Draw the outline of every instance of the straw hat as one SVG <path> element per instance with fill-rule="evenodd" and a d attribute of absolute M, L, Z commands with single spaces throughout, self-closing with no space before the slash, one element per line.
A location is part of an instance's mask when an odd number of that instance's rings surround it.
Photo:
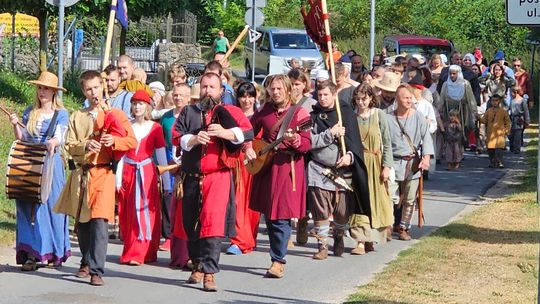
<path fill-rule="evenodd" d="M 190 98 L 193 99 L 200 99 L 200 83 L 195 83 L 191 88 L 191 94 Z"/>
<path fill-rule="evenodd" d="M 374 86 L 375 86 L 383 90 L 391 92 L 396 92 L 396 91 L 399 86 L 401 82 L 400 76 L 397 74 L 393 72 L 385 72 L 382 78 L 381 79 L 377 79 L 373 81 Z"/>
<path fill-rule="evenodd" d="M 50 72 L 46 71 L 42 72 L 37 80 L 32 80 L 27 82 L 33 84 L 40 86 L 42 86 L 59 90 L 66 92 L 66 89 L 58 86 L 58 77 L 54 74 Z"/>

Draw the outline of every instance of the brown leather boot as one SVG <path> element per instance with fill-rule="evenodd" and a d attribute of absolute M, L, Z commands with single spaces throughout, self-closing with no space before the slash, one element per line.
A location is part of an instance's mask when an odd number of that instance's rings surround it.
<path fill-rule="evenodd" d="M 344 231 L 342 230 L 335 229 L 333 233 L 334 242 L 333 251 L 334 255 L 338 257 L 342 256 L 344 252 Z"/>
<path fill-rule="evenodd" d="M 323 260 L 327 258 L 328 256 L 328 243 L 326 238 L 324 238 L 319 240 L 319 245 L 318 252 L 313 254 L 312 258 L 316 260 Z"/>
<path fill-rule="evenodd" d="M 399 235 L 399 240 L 410 241 L 411 239 L 409 232 L 409 230 L 402 227 L 401 226 L 398 233 Z"/>
<path fill-rule="evenodd" d="M 389 242 L 393 240 L 392 235 L 393 231 L 391 226 L 388 226 L 386 230 L 386 238 L 387 242 Z"/>
<path fill-rule="evenodd" d="M 76 277 L 81 278 L 86 278 L 90 276 L 90 270 L 89 266 L 85 265 L 86 266 L 80 266 L 79 270 L 78 271 L 75 275 Z"/>
<path fill-rule="evenodd" d="M 365 246 L 363 242 L 358 242 L 356 248 L 352 249 L 351 252 L 352 255 L 364 255 L 366 253 Z"/>
<path fill-rule="evenodd" d="M 189 278 L 186 283 L 189 284 L 197 284 L 203 281 L 203 272 L 197 270 L 193 270 Z"/>
<path fill-rule="evenodd" d="M 375 251 L 374 244 L 373 242 L 365 242 L 365 249 L 366 253 L 368 252 Z"/>
<path fill-rule="evenodd" d="M 216 283 L 215 284 L 214 274 L 208 273 L 204 273 L 204 277 L 203 288 L 204 291 L 212 292 L 216 292 L 218 289 Z"/>
<path fill-rule="evenodd" d="M 105 284 L 103 279 L 98 275 L 96 274 L 92 274 L 91 277 L 90 284 L 93 286 L 103 286 Z"/>
<path fill-rule="evenodd" d="M 307 231 L 309 218 L 310 217 L 306 216 L 298 220 L 298 224 L 296 238 L 296 243 L 300 245 L 305 245 L 308 241 L 308 229 Z"/>
<path fill-rule="evenodd" d="M 281 262 L 274 261 L 269 269 L 267 270 L 266 275 L 267 278 L 282 278 L 284 275 L 284 264 L 280 263 Z"/>

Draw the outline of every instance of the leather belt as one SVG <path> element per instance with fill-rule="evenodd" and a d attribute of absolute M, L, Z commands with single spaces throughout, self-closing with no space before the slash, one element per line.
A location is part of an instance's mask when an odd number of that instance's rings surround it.
<path fill-rule="evenodd" d="M 414 155 L 402 156 L 398 156 L 397 158 L 407 161 L 409 161 L 413 159 L 414 159 L 415 155 L 413 154 Z"/>

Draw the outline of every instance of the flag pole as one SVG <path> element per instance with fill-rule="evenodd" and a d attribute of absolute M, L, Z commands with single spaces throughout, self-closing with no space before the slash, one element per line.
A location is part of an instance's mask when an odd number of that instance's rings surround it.
<path fill-rule="evenodd" d="M 330 33 L 329 18 L 326 0 L 321 0 L 322 12 L 324 23 L 327 46 L 331 73 L 331 78 L 333 83 L 337 84 L 336 80 L 335 67 L 333 57 L 333 51 L 331 37 Z M 338 119 L 338 125 L 341 126 L 343 125 L 342 120 L 342 115 L 338 96 L 336 93 L 335 106 L 336 110 Z M 344 136 L 340 136 L 339 139 L 342 155 L 345 156 L 346 154 L 346 149 L 345 145 Z"/>
<path fill-rule="evenodd" d="M 116 10 L 111 8 L 118 6 L 117 5 L 118 0 L 112 0 L 110 14 L 108 24 L 107 34 L 106 39 L 104 55 L 102 65 L 102 70 L 104 70 L 109 64 L 111 48 L 114 28 L 114 23 L 116 15 Z"/>

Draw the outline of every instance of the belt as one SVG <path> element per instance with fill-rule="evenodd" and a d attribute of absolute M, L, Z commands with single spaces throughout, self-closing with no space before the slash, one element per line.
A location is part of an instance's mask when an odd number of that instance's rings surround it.
<path fill-rule="evenodd" d="M 112 165 L 111 163 L 95 164 L 89 163 L 91 164 L 76 164 L 80 167 L 85 171 L 87 171 L 92 168 L 104 168 L 108 167 L 112 169 Z"/>
<path fill-rule="evenodd" d="M 124 158 L 125 163 L 136 166 L 136 190 L 135 197 L 136 215 L 139 228 L 138 240 L 143 240 L 143 233 L 141 225 L 140 215 L 141 205 L 141 195 L 143 200 L 143 204 L 142 208 L 144 212 L 144 217 L 146 230 L 146 234 L 144 238 L 147 240 L 151 240 L 152 236 L 150 219 L 148 202 L 144 188 L 144 172 L 143 167 L 149 164 L 152 164 L 152 158 L 148 158 L 144 160 L 138 162 L 131 159 L 127 157 Z"/>
<path fill-rule="evenodd" d="M 201 173 L 185 173 L 186 176 L 194 177 L 199 178 L 201 178 L 205 176 L 205 174 Z"/>
<path fill-rule="evenodd" d="M 403 156 L 397 156 L 398 159 L 403 159 L 401 160 L 409 161 L 415 158 L 415 157 L 414 153 L 413 155 Z"/>

